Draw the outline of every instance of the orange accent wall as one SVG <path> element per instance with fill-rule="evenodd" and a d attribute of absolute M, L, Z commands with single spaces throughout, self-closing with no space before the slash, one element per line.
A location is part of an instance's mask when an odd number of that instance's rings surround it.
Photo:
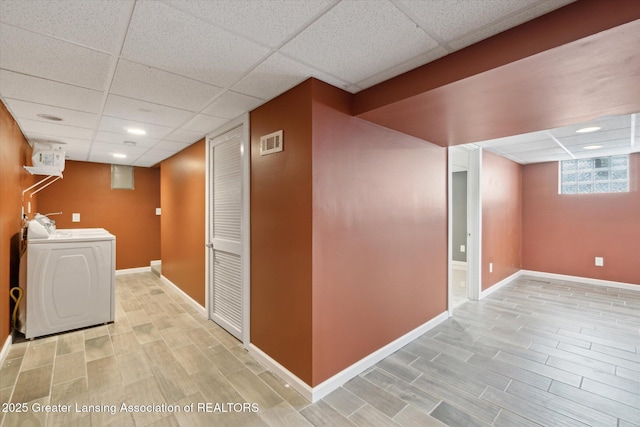
<path fill-rule="evenodd" d="M 250 113 L 251 157 L 251 342 L 308 384 L 312 383 L 312 153 L 311 80 L 308 80 Z M 284 152 L 265 156 L 259 155 L 259 137 L 283 129 Z"/>
<path fill-rule="evenodd" d="M 168 279 L 201 305 L 205 307 L 205 227 L 206 147 L 205 140 L 202 139 L 161 163 L 160 171 L 161 189 L 161 233 L 162 237 L 161 246 L 162 274 Z"/>
<path fill-rule="evenodd" d="M 482 264 L 481 273 L 483 290 L 487 289 L 498 282 L 519 271 L 522 267 L 522 166 L 503 157 L 484 151 L 482 155 L 482 168 L 481 183 L 482 205 Z M 493 263 L 493 272 L 489 273 L 489 263 Z"/>
<path fill-rule="evenodd" d="M 111 165 L 107 164 L 75 161 L 66 161 L 62 179 L 38 193 L 38 209 L 41 214 L 63 211 L 62 215 L 51 216 L 56 222 L 56 228 L 104 228 L 116 236 L 116 269 L 124 269 L 149 266 L 151 260 L 160 259 L 160 217 L 155 214 L 155 209 L 160 206 L 160 172 L 158 168 L 134 168 L 134 190 L 111 189 Z M 80 213 L 80 223 L 72 222 L 72 213 Z"/>
<path fill-rule="evenodd" d="M 17 124 L 2 102 L 0 102 L 0 349 L 10 332 L 10 306 L 9 289 L 18 284 L 19 250 L 20 235 L 22 223 L 21 215 L 22 211 L 22 191 L 37 181 L 23 169 L 31 155 L 31 149 Z M 35 208 L 36 199 L 31 205 Z"/>
<path fill-rule="evenodd" d="M 447 300 L 447 222 L 446 149 L 350 116 L 351 95 L 320 81 L 313 80 L 313 380 L 311 385 L 315 386 L 445 311 Z"/>
<path fill-rule="evenodd" d="M 640 269 L 638 265 L 640 250 L 640 167 L 640 153 L 630 154 L 630 193 L 577 195 L 558 195 L 558 162 L 552 162 L 527 165 L 523 167 L 523 269 L 539 271 L 629 283 L 640 285 Z M 596 267 L 593 260 L 597 256 L 604 257 L 604 267 Z"/>
<path fill-rule="evenodd" d="M 361 359 L 446 310 L 446 151 L 441 147 L 374 125 L 350 115 L 351 94 L 311 78 L 251 113 L 252 166 L 251 185 L 251 342 L 309 385 L 315 386 Z M 280 129 L 284 131 L 284 150 L 281 154 L 259 156 L 259 137 Z"/>

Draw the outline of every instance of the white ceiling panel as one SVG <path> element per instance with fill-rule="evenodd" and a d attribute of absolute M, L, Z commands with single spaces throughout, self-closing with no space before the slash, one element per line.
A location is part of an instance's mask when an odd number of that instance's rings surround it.
<path fill-rule="evenodd" d="M 38 115 L 47 115 L 57 117 L 63 119 L 62 121 L 54 122 L 65 125 L 91 129 L 95 128 L 98 118 L 98 114 L 87 113 L 79 111 L 50 106 L 24 101 L 12 99 L 7 99 L 7 105 L 14 116 L 21 119 L 27 119 L 45 122 L 46 123 L 52 123 L 51 121 Z"/>
<path fill-rule="evenodd" d="M 20 124 L 21 128 L 25 134 L 32 134 L 49 135 L 53 138 L 58 137 L 65 137 L 91 140 L 93 134 L 93 130 L 84 128 L 69 126 L 48 122 L 25 119 L 20 119 Z"/>
<path fill-rule="evenodd" d="M 173 128 L 178 127 L 194 115 L 194 113 L 189 111 L 177 109 L 161 105 L 124 97 L 111 94 L 108 98 L 103 113 L 109 116 L 134 120 L 140 122 L 165 126 Z"/>
<path fill-rule="evenodd" d="M 96 135 L 94 139 L 96 142 L 100 142 L 112 144 L 120 144 L 124 145 L 124 141 L 129 141 L 134 142 L 136 146 L 143 147 L 152 147 L 161 139 L 157 138 L 153 138 L 145 135 L 146 136 L 133 135 L 125 133 L 120 133 L 104 131 L 99 131 Z"/>
<path fill-rule="evenodd" d="M 162 140 L 153 146 L 154 151 L 158 150 L 165 151 L 177 152 L 189 146 L 190 144 L 164 140 Z"/>
<path fill-rule="evenodd" d="M 155 150 L 150 151 L 138 157 L 133 164 L 136 166 L 147 167 L 153 166 L 157 164 L 163 160 L 172 156 L 176 152 L 172 150 L 153 149 Z"/>
<path fill-rule="evenodd" d="M 0 68 L 92 89 L 102 90 L 105 85 L 110 59 L 110 55 L 83 47 L 3 24 L 0 24 Z"/>
<path fill-rule="evenodd" d="M 504 19 L 497 20 L 486 26 L 470 32 L 459 38 L 452 40 L 448 43 L 452 49 L 458 50 L 485 39 L 521 24 L 545 14 L 574 1 L 575 0 L 548 0 L 539 2 L 527 2 L 529 7 L 517 13 L 505 16 Z M 498 0 L 493 1 L 505 4 L 510 2 Z"/>
<path fill-rule="evenodd" d="M 416 17 L 419 23 L 432 34 L 447 42 L 451 41 L 461 36 L 478 30 L 501 18 L 508 16 L 532 5 L 530 0 L 431 0 L 427 1 L 421 0 L 400 0 L 399 3 L 406 6 Z"/>
<path fill-rule="evenodd" d="M 111 93 L 154 103 L 191 111 L 198 111 L 215 97 L 221 94 L 224 89 L 144 65 L 136 63 L 120 58 L 111 88 Z"/>
<path fill-rule="evenodd" d="M 358 1 L 343 1 L 329 11 L 288 43 L 280 50 L 314 67 L 340 77 L 350 83 L 356 83 L 390 68 L 394 65 L 408 60 L 423 52 L 427 52 L 437 47 L 437 43 L 391 3 L 374 0 L 362 0 Z"/>
<path fill-rule="evenodd" d="M 184 143 L 189 145 L 197 141 L 205 136 L 204 132 L 190 131 L 182 128 L 174 131 L 163 138 L 168 141 Z"/>
<path fill-rule="evenodd" d="M 120 30 L 128 21 L 134 1 L 128 0 L 115 1 L 57 0 L 40 0 L 36 1 L 14 0 L 1 0 L 0 5 L 0 18 L 5 22 L 46 35 L 51 36 L 96 49 L 110 52 L 114 49 Z"/>
<path fill-rule="evenodd" d="M 401 64 L 394 65 L 390 68 L 383 71 L 382 72 L 358 82 L 357 84 L 360 88 L 365 89 L 404 73 L 418 67 L 442 57 L 448 53 L 444 47 L 439 46 L 423 54 L 421 54 Z"/>
<path fill-rule="evenodd" d="M 154 1 L 137 1 L 136 6 L 123 49 L 122 57 L 218 86 L 228 87 L 254 66 L 269 52 L 267 48 L 216 27 L 167 5 Z"/>
<path fill-rule="evenodd" d="M 311 1 L 289 0 L 256 0 L 248 1 L 226 0 L 217 0 L 215 7 L 211 7 L 211 0 L 168 0 L 169 4 L 194 16 L 200 17 L 205 20 L 242 35 L 259 43 L 266 44 L 271 47 L 276 47 L 285 41 L 330 7 L 335 4 L 337 0 L 317 0 Z"/>
<path fill-rule="evenodd" d="M 577 158 L 601 157 L 622 154 L 627 154 L 634 151 L 634 144 L 630 143 L 633 131 L 632 120 L 633 115 L 604 117 L 587 123 L 581 123 L 565 127 L 476 143 L 475 144 L 499 155 L 503 155 L 523 164 Z M 601 129 L 588 133 L 577 133 L 576 130 L 597 124 Z M 589 150 L 583 148 L 590 145 L 601 145 L 601 148 Z"/>
<path fill-rule="evenodd" d="M 173 128 L 146 123 L 142 123 L 137 121 L 118 118 L 107 116 L 103 116 L 99 125 L 99 129 L 104 131 L 124 134 L 130 136 L 127 132 L 127 128 L 139 128 L 146 131 L 146 136 L 150 138 L 161 139 L 165 137 Z"/>
<path fill-rule="evenodd" d="M 210 116 L 202 114 L 199 114 L 196 116 L 183 126 L 183 129 L 195 132 L 199 132 L 205 135 L 211 132 L 219 127 L 228 121 L 228 119 Z"/>
<path fill-rule="evenodd" d="M 231 91 L 227 91 L 223 95 L 210 105 L 203 110 L 204 114 L 210 115 L 223 118 L 232 119 L 237 117 L 243 113 L 254 109 L 265 102 L 265 100 L 258 98 Z"/>
<path fill-rule="evenodd" d="M 9 98 L 38 103 L 92 113 L 99 113 L 102 101 L 102 92 L 70 85 L 40 78 L 25 75 L 4 70 L 0 70 L 0 95 L 5 99 Z"/>
<path fill-rule="evenodd" d="M 271 99 L 277 96 L 312 76 L 338 87 L 345 89 L 350 86 L 347 82 L 328 75 L 313 68 L 295 61 L 277 53 L 275 53 L 253 70 L 239 82 L 232 87 L 233 90 L 239 92 L 259 98 L 266 99 Z"/>

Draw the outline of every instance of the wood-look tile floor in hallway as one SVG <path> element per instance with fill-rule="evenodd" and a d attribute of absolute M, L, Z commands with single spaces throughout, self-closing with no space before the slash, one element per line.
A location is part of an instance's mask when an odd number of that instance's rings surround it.
<path fill-rule="evenodd" d="M 252 358 L 243 349 L 238 341 L 194 310 L 181 296 L 150 273 L 117 276 L 116 323 L 14 344 L 0 370 L 0 402 L 5 410 L 26 404 L 28 413 L 0 412 L 3 427 L 26 425 L 33 426 L 335 426 L 585 426 L 633 427 L 640 424 L 640 292 L 524 277 L 516 280 L 480 302 L 469 302 L 455 308 L 454 316 L 352 380 L 317 403 L 311 404 Z M 189 413 L 181 409 L 193 403 L 228 403 L 257 404 L 258 411 L 233 412 L 233 408 L 211 407 Z M 123 402 L 127 405 L 160 405 L 155 412 L 129 412 L 120 410 Z M 70 408 L 70 412 L 33 412 L 44 405 Z M 83 408 L 102 409 L 83 413 Z M 181 411 L 170 412 L 174 404 Z"/>

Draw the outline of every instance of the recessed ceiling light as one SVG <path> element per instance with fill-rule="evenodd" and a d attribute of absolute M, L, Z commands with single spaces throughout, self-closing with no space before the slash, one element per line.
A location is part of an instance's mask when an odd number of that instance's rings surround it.
<path fill-rule="evenodd" d="M 587 145 L 589 146 L 584 146 L 583 149 L 588 150 L 594 150 L 599 149 L 604 147 L 601 145 Z"/>
<path fill-rule="evenodd" d="M 125 158 L 127 157 L 126 154 L 118 153 L 113 153 L 113 157 L 118 158 Z"/>
<path fill-rule="evenodd" d="M 138 128 L 126 128 L 127 132 L 131 134 L 138 135 L 145 135 L 146 133 L 146 131 L 142 129 Z"/>
<path fill-rule="evenodd" d="M 43 114 L 37 114 L 36 116 L 43 119 L 53 121 L 62 121 L 64 120 L 60 117 L 48 114 L 47 114 L 41 113 Z"/>
<path fill-rule="evenodd" d="M 588 127 L 582 128 L 577 130 L 576 133 L 588 133 L 596 131 L 601 129 L 601 127 L 595 126 L 591 126 L 593 127 Z"/>

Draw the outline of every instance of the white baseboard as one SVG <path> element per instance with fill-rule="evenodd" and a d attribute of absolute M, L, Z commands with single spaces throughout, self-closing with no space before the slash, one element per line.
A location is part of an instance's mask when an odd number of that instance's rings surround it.
<path fill-rule="evenodd" d="M 312 402 L 318 401 L 350 380 L 390 355 L 444 321 L 449 317 L 448 312 L 444 312 L 411 331 L 365 357 L 313 388 L 300 379 L 254 345 L 250 343 L 249 350 L 250 354 L 287 382 L 292 387 L 307 399 Z"/>
<path fill-rule="evenodd" d="M 520 276 L 526 275 L 531 276 L 555 280 L 560 280 L 576 282 L 580 282 L 593 285 L 625 289 L 635 291 L 640 291 L 640 284 L 636 284 L 612 281 L 575 276 L 553 273 L 525 270 L 520 270 L 519 272 Z"/>
<path fill-rule="evenodd" d="M 1 350 L 0 351 L 0 366 L 2 366 L 11 348 L 12 344 L 12 335 L 10 334 L 5 341 Z"/>
<path fill-rule="evenodd" d="M 313 402 L 313 388 L 307 384 L 279 363 L 253 344 L 249 344 L 248 350 L 250 355 L 269 369 L 288 384 L 295 390 L 308 400 Z"/>
<path fill-rule="evenodd" d="M 132 268 L 116 270 L 115 274 L 118 275 L 133 274 L 137 273 L 150 272 L 152 268 L 148 267 L 139 267 L 135 268 Z"/>
<path fill-rule="evenodd" d="M 161 265 L 161 260 L 151 260 L 150 263 L 151 266 L 157 266 Z"/>
<path fill-rule="evenodd" d="M 522 275 L 522 269 L 511 275 L 493 285 L 487 289 L 480 292 L 479 299 L 481 300 L 496 291 L 503 287 L 512 281 L 516 279 Z"/>
<path fill-rule="evenodd" d="M 160 278 L 163 283 L 171 287 L 175 290 L 193 307 L 200 313 L 204 316 L 208 317 L 207 313 L 206 308 L 201 305 L 185 292 L 179 287 L 163 275 L 161 275 Z"/>
<path fill-rule="evenodd" d="M 453 260 L 452 259 L 451 264 L 452 269 L 457 270 L 461 270 L 466 271 L 467 269 L 467 262 L 461 261 L 457 261 Z"/>

